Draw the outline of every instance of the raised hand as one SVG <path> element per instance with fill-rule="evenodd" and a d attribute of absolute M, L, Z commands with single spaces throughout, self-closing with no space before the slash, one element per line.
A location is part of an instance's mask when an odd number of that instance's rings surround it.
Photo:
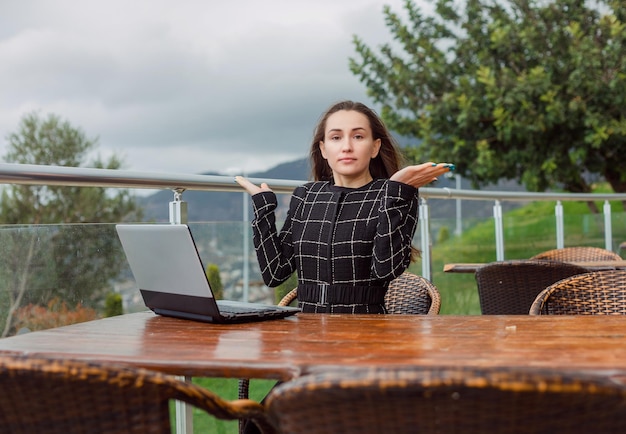
<path fill-rule="evenodd" d="M 436 180 L 438 176 L 451 171 L 455 169 L 454 164 L 444 163 L 435 164 L 437 163 L 428 162 L 417 165 L 408 166 L 393 174 L 390 179 L 396 181 L 408 184 L 418 188 L 428 184 Z"/>
<path fill-rule="evenodd" d="M 259 186 L 254 184 L 247 179 L 241 176 L 235 176 L 235 181 L 242 187 L 251 195 L 253 195 L 265 191 L 272 191 L 266 183 L 263 183 Z"/>

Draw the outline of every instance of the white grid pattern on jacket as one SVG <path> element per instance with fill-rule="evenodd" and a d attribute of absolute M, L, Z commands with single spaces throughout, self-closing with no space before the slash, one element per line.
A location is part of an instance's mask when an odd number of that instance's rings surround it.
<path fill-rule="evenodd" d="M 263 192 L 253 196 L 255 218 L 253 224 L 254 243 L 263 279 L 268 286 L 277 286 L 297 270 L 300 284 L 333 284 L 363 286 L 385 286 L 407 268 L 410 262 L 411 242 L 417 226 L 418 214 L 418 190 L 409 185 L 380 178 L 359 189 L 337 187 L 328 182 L 311 182 L 295 189 L 291 199 L 288 213 L 281 231 L 277 233 L 274 210 L 277 206 L 276 195 L 270 192 Z"/>

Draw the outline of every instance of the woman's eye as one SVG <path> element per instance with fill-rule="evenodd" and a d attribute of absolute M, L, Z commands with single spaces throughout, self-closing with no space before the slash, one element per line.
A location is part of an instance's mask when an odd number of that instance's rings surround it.
<path fill-rule="evenodd" d="M 363 138 L 363 136 L 361 135 L 355 135 L 354 138 L 358 140 L 364 139 Z"/>

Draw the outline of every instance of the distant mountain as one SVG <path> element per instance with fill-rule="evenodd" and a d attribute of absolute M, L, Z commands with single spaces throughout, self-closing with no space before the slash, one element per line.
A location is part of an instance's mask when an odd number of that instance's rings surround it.
<path fill-rule="evenodd" d="M 310 179 L 310 166 L 308 157 L 291 162 L 283 163 L 265 172 L 260 172 L 249 175 L 250 177 L 254 177 L 272 179 L 295 180 L 301 180 L 305 181 Z"/>
<path fill-rule="evenodd" d="M 234 221 L 241 220 L 243 207 L 242 193 L 209 192 L 188 190 L 183 193 L 183 199 L 188 205 L 188 221 L 193 222 L 222 221 Z M 308 157 L 291 162 L 283 163 L 263 172 L 249 173 L 247 177 L 256 178 L 294 180 L 301 180 L 305 182 L 309 179 L 310 167 Z M 169 191 L 161 191 L 148 196 L 139 198 L 138 202 L 144 209 L 144 217 L 146 221 L 165 222 L 169 221 L 169 202 L 173 200 L 173 193 Z M 462 204 L 462 212 L 464 218 L 485 218 L 493 215 L 493 201 L 464 200 Z M 456 200 L 433 199 L 429 201 L 431 218 L 456 218 Z M 523 187 L 514 182 L 507 181 L 482 189 L 490 191 L 526 191 Z M 454 178 L 441 177 L 432 187 L 456 189 L 456 182 Z M 520 206 L 513 202 L 504 202 L 502 208 L 509 209 Z M 469 182 L 462 179 L 461 189 L 472 189 Z M 221 175 L 218 173 L 203 173 L 207 175 Z"/>

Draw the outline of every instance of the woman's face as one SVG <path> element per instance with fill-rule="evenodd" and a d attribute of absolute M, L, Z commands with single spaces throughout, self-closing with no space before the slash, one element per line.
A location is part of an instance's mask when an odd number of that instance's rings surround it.
<path fill-rule="evenodd" d="M 374 140 L 369 120 L 364 114 L 354 111 L 341 110 L 329 116 L 326 123 L 324 139 L 319 145 L 322 155 L 327 161 L 332 171 L 335 185 L 356 188 L 364 185 L 373 180 L 369 171 L 370 160 L 378 155 L 381 144 L 381 139 Z"/>

